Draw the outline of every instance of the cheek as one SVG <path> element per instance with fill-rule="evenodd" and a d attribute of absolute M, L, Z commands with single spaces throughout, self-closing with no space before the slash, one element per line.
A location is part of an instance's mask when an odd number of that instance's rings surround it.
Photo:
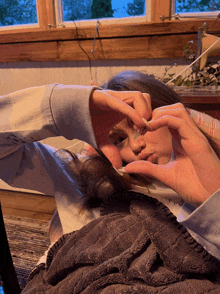
<path fill-rule="evenodd" d="M 124 147 L 120 149 L 120 154 L 122 158 L 122 160 L 126 162 L 127 163 L 129 163 L 135 161 L 135 157 L 133 153 L 129 147 Z"/>

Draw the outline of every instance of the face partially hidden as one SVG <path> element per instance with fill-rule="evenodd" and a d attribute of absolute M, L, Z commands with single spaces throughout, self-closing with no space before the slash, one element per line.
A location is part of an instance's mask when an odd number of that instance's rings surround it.
<path fill-rule="evenodd" d="M 164 127 L 152 132 L 146 130 L 142 130 L 140 136 L 136 137 L 136 133 L 133 127 L 132 122 L 127 119 L 124 119 L 111 130 L 109 136 L 111 141 L 114 145 L 118 147 L 121 156 L 124 163 L 128 163 L 139 160 L 146 160 L 152 163 L 157 164 L 164 164 L 168 163 L 171 157 L 172 149 L 172 138 L 170 133 L 167 127 Z"/>

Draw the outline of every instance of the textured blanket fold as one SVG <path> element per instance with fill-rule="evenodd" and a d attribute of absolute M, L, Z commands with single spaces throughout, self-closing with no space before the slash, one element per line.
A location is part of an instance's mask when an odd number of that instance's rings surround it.
<path fill-rule="evenodd" d="M 135 192 L 128 191 L 112 197 L 106 201 L 102 208 L 102 216 L 75 232 L 65 235 L 59 239 L 49 251 L 46 264 L 42 264 L 32 271 L 28 283 L 22 293 L 53 293 L 114 294 L 157 293 L 170 294 L 174 293 L 183 294 L 220 293 L 220 262 L 208 253 L 190 236 L 184 227 L 179 224 L 174 216 L 163 204 L 156 200 Z"/>

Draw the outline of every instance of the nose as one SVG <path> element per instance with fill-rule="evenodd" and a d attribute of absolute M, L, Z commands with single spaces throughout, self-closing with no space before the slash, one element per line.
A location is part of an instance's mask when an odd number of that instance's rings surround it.
<path fill-rule="evenodd" d="M 138 154 L 139 153 L 146 147 L 146 143 L 144 139 L 144 136 L 140 136 L 136 139 L 132 138 L 130 138 L 130 147 L 134 154 Z"/>

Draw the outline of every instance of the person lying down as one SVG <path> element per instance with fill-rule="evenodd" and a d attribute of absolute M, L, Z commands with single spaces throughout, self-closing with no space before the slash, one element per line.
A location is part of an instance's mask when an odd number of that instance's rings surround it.
<path fill-rule="evenodd" d="M 1 97 L 0 171 L 2 179 L 12 186 L 37 190 L 55 197 L 63 235 L 49 250 L 46 261 L 38 265 L 31 274 L 23 293 L 168 293 L 219 293 L 219 274 L 220 224 L 219 219 L 220 167 L 218 142 L 197 127 L 191 116 L 193 112 L 185 107 L 177 94 L 158 81 L 147 75 L 135 72 L 125 72 L 116 76 L 100 89 L 92 87 L 58 85 L 37 87 Z M 80 160 L 74 155 L 70 155 L 66 151 L 60 152 L 39 142 L 44 138 L 61 135 L 69 139 L 78 138 L 101 150 L 98 156 Z M 177 218 L 159 201 L 148 196 L 148 192 L 155 186 L 155 179 L 173 190 L 185 203 Z M 134 191 L 134 185 L 146 188 L 146 193 Z M 143 118 L 148 121 L 147 127 Z"/>
<path fill-rule="evenodd" d="M 85 211 L 98 208 L 101 204 L 104 198 L 117 191 L 130 190 L 134 190 L 152 197 L 156 198 L 167 206 L 177 216 L 184 201 L 189 202 L 192 206 L 185 204 L 178 217 L 180 221 L 195 210 L 195 207 L 200 206 L 202 200 L 195 201 L 194 196 L 198 193 L 197 188 L 192 192 L 192 187 L 188 184 L 193 179 L 184 177 L 184 171 L 188 166 L 181 166 L 182 180 L 184 189 L 179 194 L 177 189 L 171 189 L 167 186 L 172 186 L 174 181 L 174 174 L 164 180 L 170 181 L 171 185 L 164 185 L 163 173 L 167 177 L 165 168 L 171 165 L 175 160 L 176 155 L 173 146 L 179 144 L 175 139 L 176 135 L 172 129 L 168 126 L 158 127 L 153 131 L 150 126 L 151 122 L 139 129 L 135 129 L 132 120 L 126 118 L 119 123 L 110 130 L 109 135 L 110 142 L 115 146 L 120 154 L 123 166 L 133 162 L 139 162 L 136 164 L 141 164 L 145 163 L 146 167 L 139 167 L 130 175 L 120 168 L 119 173 L 124 177 L 120 177 L 102 152 L 94 152 L 94 156 L 86 157 L 85 161 L 78 162 L 74 155 L 71 170 L 79 169 L 73 177 L 77 179 L 77 184 L 83 196 L 84 202 L 83 206 Z M 148 116 L 148 120 L 159 117 L 163 114 L 167 116 L 172 115 L 188 123 L 190 127 L 195 130 L 196 135 L 194 139 L 199 148 L 199 138 L 205 134 L 208 141 L 219 157 L 220 153 L 220 140 L 211 137 L 206 129 L 203 128 L 199 129 L 192 118 L 196 112 L 187 108 L 183 103 L 180 96 L 171 89 L 151 76 L 137 72 L 121 72 L 107 82 L 102 88 L 123 92 L 126 91 L 139 91 L 143 93 L 149 93 L 144 95 L 147 106 Z M 204 246 L 205 242 L 198 232 L 199 228 L 194 225 L 193 231 L 189 230 L 192 235 Z M 154 166 L 161 168 L 161 172 L 156 176 L 152 175 L 148 170 Z M 184 199 L 183 193 L 188 195 L 192 194 L 192 199 Z M 104 151 L 111 160 L 111 157 L 105 147 Z M 190 220 L 186 225 L 191 227 Z M 159 174 L 162 180 L 156 178 Z M 190 187 L 191 191 L 187 191 L 188 187 Z M 205 248 L 210 248 L 207 244 Z"/>

